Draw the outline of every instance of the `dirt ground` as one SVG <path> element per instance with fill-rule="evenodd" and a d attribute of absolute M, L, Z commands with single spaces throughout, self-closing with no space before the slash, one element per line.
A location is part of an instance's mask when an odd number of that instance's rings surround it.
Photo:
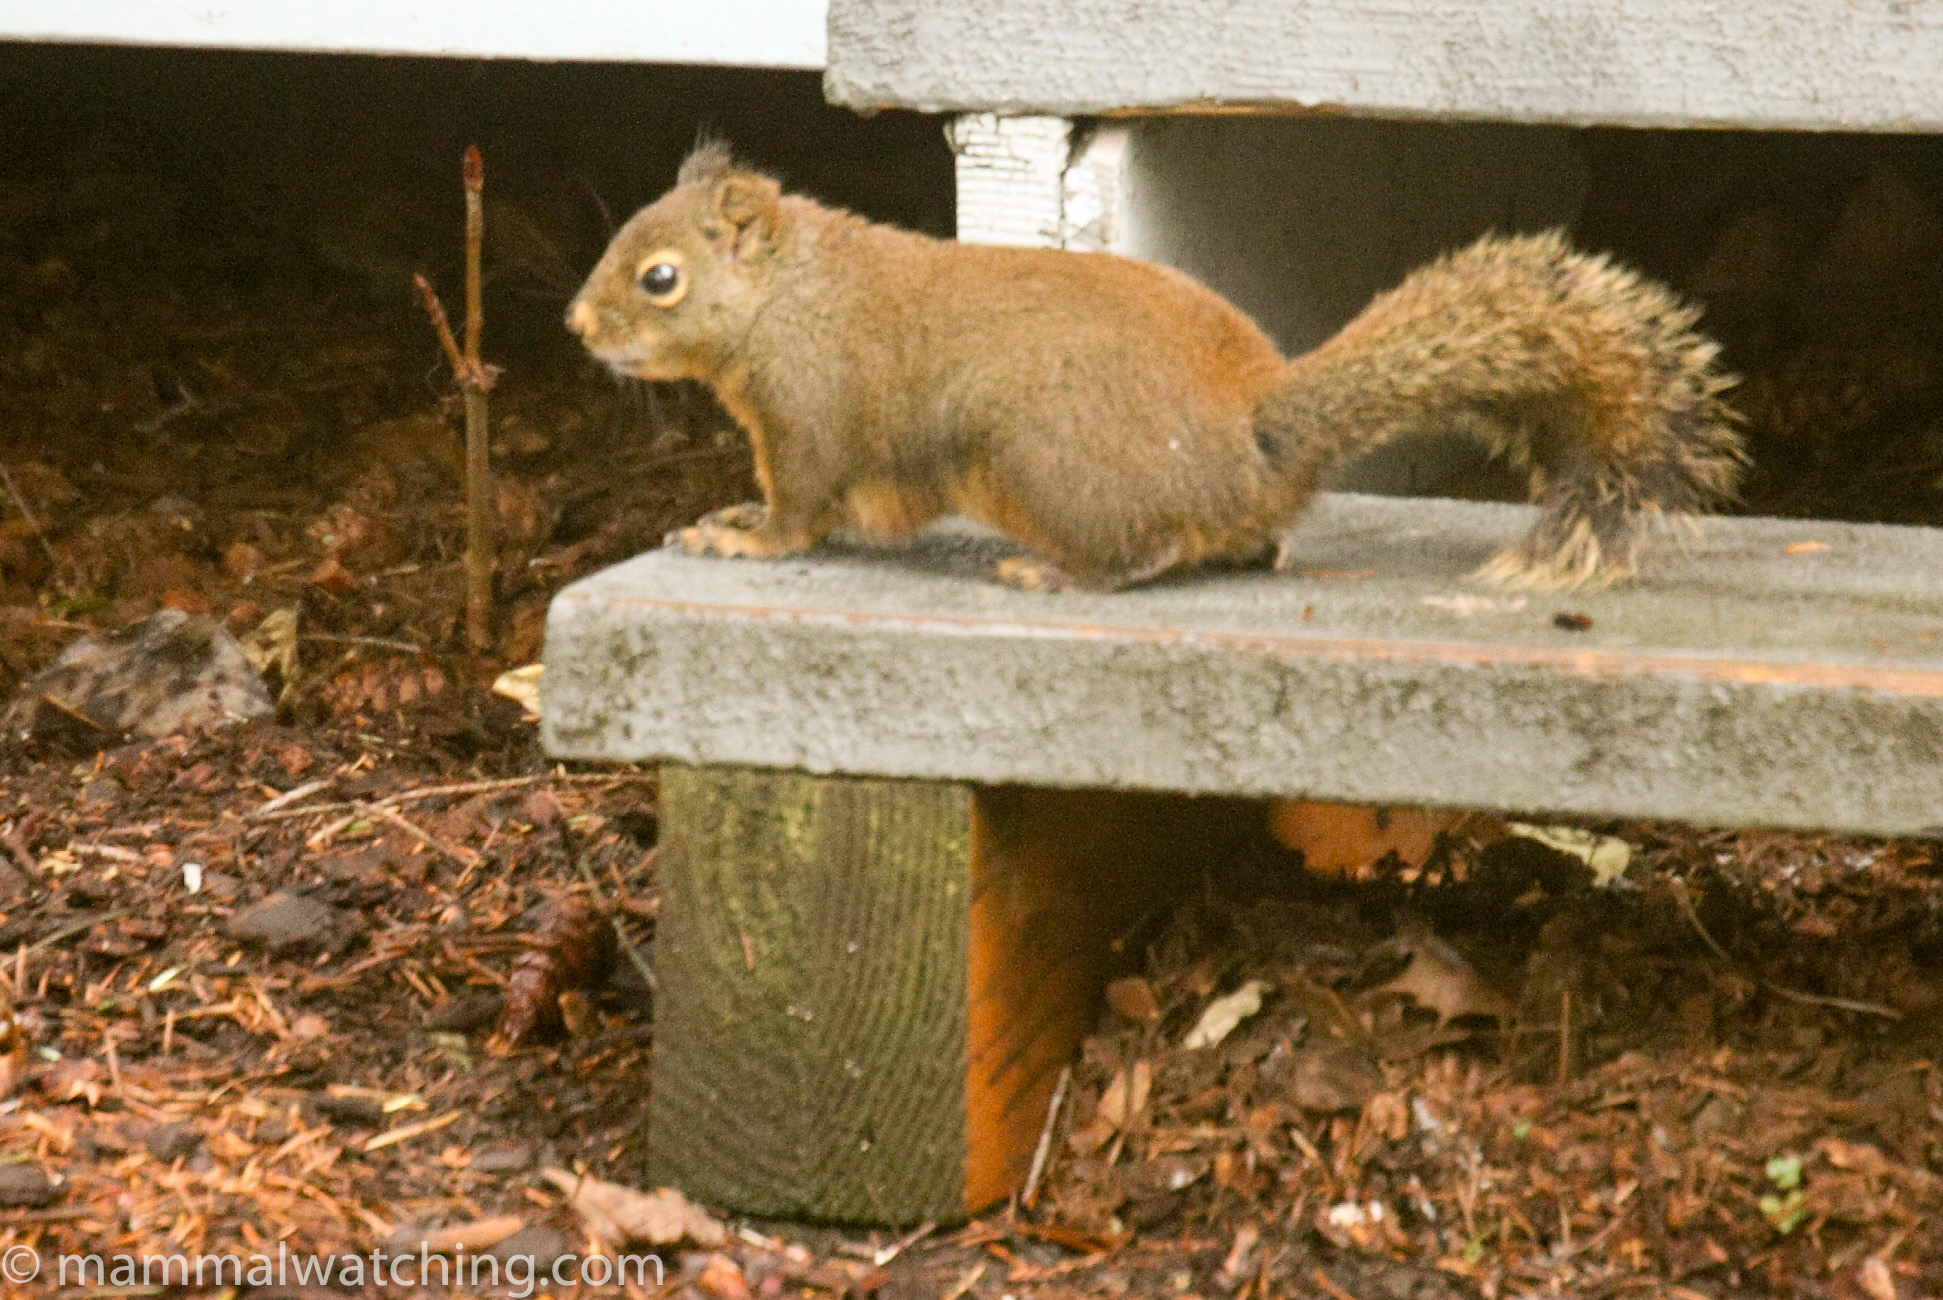
<path fill-rule="evenodd" d="M 265 265 L 246 240 L 158 274 L 157 195 L 72 174 L 0 196 L 0 685 L 10 690 L 76 636 L 170 607 L 212 613 L 240 636 L 294 612 L 297 657 L 275 677 L 277 716 L 204 737 L 137 741 L 73 731 L 0 758 L 0 989 L 13 1009 L 0 1066 L 0 1243 L 63 1253 L 368 1252 L 421 1231 L 515 1219 L 527 1254 L 583 1249 L 588 1225 L 540 1171 L 557 1166 L 632 1185 L 652 1073 L 653 999 L 625 950 L 602 982 L 555 1000 L 526 993 L 612 918 L 635 952 L 652 953 L 656 896 L 653 774 L 549 767 L 519 706 L 486 691 L 497 672 L 535 658 L 551 592 L 750 489 L 747 451 L 704 395 L 613 386 L 552 325 L 586 255 L 535 202 L 495 209 L 489 354 L 508 368 L 492 402 L 502 550 L 494 646 L 478 657 L 461 648 L 457 416 L 428 331 L 382 291 L 418 267 L 395 233 L 436 223 L 384 193 L 320 216 L 301 273 Z M 1594 827 L 1629 848 L 1623 870 L 1475 821 L 1448 833 L 1426 861 L 1389 858 L 1319 875 L 1273 843 L 1204 881 L 1146 937 L 1143 973 L 1116 985 L 1053 1121 L 1050 1158 L 1033 1202 L 917 1234 L 739 1223 L 719 1246 L 670 1248 L 669 1294 L 927 1297 L 1638 1296 L 1943 1298 L 1943 882 L 1933 845 L 1632 825 Z M 1943 370 L 1909 362 L 1867 420 L 1894 423 L 1898 517 L 1934 509 L 1936 441 L 1922 403 Z M 518 1046 L 494 1042 L 510 1003 L 564 1022 Z M 1923 234 L 1901 191 L 1864 167 L 1855 190 Z M 1214 1010 L 1235 1022 L 1215 1044 L 1187 1046 Z"/>

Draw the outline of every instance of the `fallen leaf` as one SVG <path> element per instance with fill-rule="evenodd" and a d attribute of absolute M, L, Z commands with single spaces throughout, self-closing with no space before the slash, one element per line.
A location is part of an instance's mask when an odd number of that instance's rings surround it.
<path fill-rule="evenodd" d="M 1096 1111 L 1097 1117 L 1117 1129 L 1125 1127 L 1143 1112 L 1151 1093 L 1153 1073 L 1151 1065 L 1143 1059 L 1135 1062 L 1131 1070 L 1125 1069 L 1116 1072 L 1102 1096 Z"/>
<path fill-rule="evenodd" d="M 1489 1016 L 1504 1021 L 1511 1010 L 1506 1000 L 1488 985 L 1454 948 L 1423 926 L 1409 926 L 1388 945 L 1409 957 L 1409 964 L 1397 976 L 1371 990 L 1370 996 L 1401 995 L 1436 1013 L 1439 1025 L 1467 1016 Z"/>
<path fill-rule="evenodd" d="M 351 590 L 355 584 L 355 577 L 350 571 L 333 553 L 320 562 L 308 577 L 311 583 L 335 594 L 342 594 Z"/>
<path fill-rule="evenodd" d="M 1456 827 L 1465 814 L 1431 810 L 1303 801 L 1273 801 L 1269 810 L 1269 831 L 1282 845 L 1303 852 L 1305 870 L 1322 875 L 1354 875 L 1394 852 L 1405 865 L 1422 866 L 1429 858 L 1440 834 Z"/>
<path fill-rule="evenodd" d="M 1624 875 L 1630 863 L 1632 847 L 1624 840 L 1568 826 L 1539 826 L 1518 822 L 1508 822 L 1507 829 L 1511 835 L 1530 839 L 1585 863 L 1593 872 L 1595 888 L 1606 888 Z"/>
<path fill-rule="evenodd" d="M 245 656 L 257 671 L 267 675 L 273 666 L 281 675 L 284 694 L 288 694 L 298 677 L 298 609 L 293 607 L 271 611 L 241 643 Z"/>
<path fill-rule="evenodd" d="M 670 1187 L 647 1193 L 618 1184 L 578 1175 L 557 1167 L 544 1168 L 541 1175 L 567 1194 L 568 1202 L 592 1232 L 612 1243 L 637 1242 L 660 1246 L 687 1240 L 705 1248 L 719 1247 L 728 1237 L 726 1226 Z"/>
<path fill-rule="evenodd" d="M 717 1254 L 710 1257 L 696 1281 L 698 1289 L 721 1300 L 750 1300 L 752 1293 L 740 1268 L 735 1261 L 724 1255 Z"/>
<path fill-rule="evenodd" d="M 1232 992 L 1209 1003 L 1196 1024 L 1183 1041 L 1183 1050 L 1199 1050 L 1216 1046 L 1226 1039 L 1241 1022 L 1261 1011 L 1263 994 L 1270 988 L 1263 980 L 1251 979 Z"/>
<path fill-rule="evenodd" d="M 501 673 L 494 681 L 491 688 L 492 692 L 519 704 L 525 712 L 527 721 L 538 722 L 542 716 L 541 693 L 541 680 L 544 670 L 543 663 L 535 663 Z"/>

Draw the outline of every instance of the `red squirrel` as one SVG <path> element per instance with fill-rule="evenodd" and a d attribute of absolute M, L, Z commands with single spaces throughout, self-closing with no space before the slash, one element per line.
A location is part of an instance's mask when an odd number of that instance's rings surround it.
<path fill-rule="evenodd" d="M 1731 496 L 1745 459 L 1716 345 L 1693 329 L 1699 314 L 1664 287 L 1549 235 L 1487 238 L 1413 272 L 1316 349 L 1289 360 L 1241 310 L 1179 271 L 1111 254 L 962 244 L 903 231 L 795 195 L 708 144 L 685 160 L 674 187 L 617 233 L 566 317 L 592 354 L 626 377 L 704 382 L 751 437 L 763 501 L 718 511 L 669 539 L 694 554 L 773 557 L 802 550 L 836 529 L 887 542 L 951 512 L 985 522 L 1036 553 L 1004 562 L 996 576 L 1017 586 L 1117 589 L 1191 566 L 1288 560 L 1283 535 L 1332 471 L 1348 459 L 1409 433 L 1462 429 L 1526 473 L 1543 514 L 1530 533 L 1479 571 L 1497 584 L 1546 588 L 1606 583 L 1632 573 L 1647 519 L 1707 510 Z"/>

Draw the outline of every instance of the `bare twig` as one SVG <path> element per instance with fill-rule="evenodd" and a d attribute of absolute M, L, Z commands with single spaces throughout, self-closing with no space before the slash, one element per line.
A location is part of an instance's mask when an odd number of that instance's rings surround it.
<path fill-rule="evenodd" d="M 8 823 L 4 830 L 0 830 L 0 843 L 21 869 L 31 879 L 39 880 L 41 874 L 40 867 L 22 838 L 19 823 Z"/>
<path fill-rule="evenodd" d="M 465 193 L 466 221 L 466 299 L 467 305 L 465 354 L 467 361 L 478 366 L 483 330 L 482 279 L 483 223 L 483 161 L 481 151 L 474 145 L 467 148 L 462 161 L 462 180 Z"/>
<path fill-rule="evenodd" d="M 467 530 L 465 559 L 468 642 L 474 651 L 483 651 L 490 643 L 493 562 L 492 513 L 487 386 L 478 381 L 483 372 L 480 352 L 483 330 L 482 267 L 483 225 L 483 161 L 477 146 L 471 146 L 464 155 L 463 174 L 466 203 L 466 329 L 465 359 L 468 371 L 464 389 L 466 424 L 466 508 Z"/>
<path fill-rule="evenodd" d="M 477 865 L 479 856 L 475 851 L 450 846 L 422 829 L 405 817 L 393 807 L 374 805 L 368 808 L 369 815 L 394 825 L 429 848 L 451 859 L 468 870 Z"/>
<path fill-rule="evenodd" d="M 1061 1069 L 1032 1159 L 1020 1203 L 1030 1210 L 1035 1203 L 1039 1185 L 1047 1162 L 1056 1125 L 1071 1079 L 1071 1065 L 1066 1065 Z"/>
<path fill-rule="evenodd" d="M 456 377 L 463 382 L 468 374 L 467 362 L 453 334 L 446 311 L 428 279 L 422 274 L 414 274 L 413 279 L 414 286 Z"/>
<path fill-rule="evenodd" d="M 927 1220 L 917 1228 L 891 1244 L 875 1251 L 870 1257 L 874 1267 L 883 1268 L 904 1251 L 933 1233 L 937 1226 L 935 1220 Z"/>
<path fill-rule="evenodd" d="M 1687 919 L 1708 948 L 1720 959 L 1731 963 L 1732 959 L 1705 927 L 1699 916 L 1690 891 L 1683 881 L 1675 879 L 1672 883 L 1674 893 Z"/>
<path fill-rule="evenodd" d="M 76 935 L 83 933 L 96 925 L 119 919 L 128 914 L 129 909 L 123 908 L 87 916 L 57 929 L 29 946 L 26 951 L 33 952 L 50 947 Z"/>
<path fill-rule="evenodd" d="M 1808 993 L 1761 979 L 1759 985 L 1778 997 L 1802 1004 L 1823 1006 L 1893 1020 L 1903 1019 L 1901 1012 L 1889 1006 L 1863 1000 Z M 1709 949 L 1722 960 L 1731 963 L 1732 959 L 1714 939 L 1701 922 L 1689 891 L 1683 882 L 1675 880 L 1674 893 L 1690 923 Z"/>
<path fill-rule="evenodd" d="M 483 160 L 476 145 L 464 153 L 463 174 L 466 208 L 466 306 L 464 347 L 455 339 L 447 313 L 426 277 L 414 275 L 414 285 L 463 392 L 466 426 L 466 507 L 467 539 L 464 559 L 467 639 L 472 650 L 483 651 L 490 643 L 493 561 L 493 509 L 490 474 L 488 393 L 497 378 L 497 369 L 484 364 L 480 354 L 483 332 L 482 259 L 483 237 Z"/>
<path fill-rule="evenodd" d="M 41 545 L 51 565 L 58 565 L 58 560 L 41 523 L 29 507 L 14 482 L 11 475 L 4 465 L 0 465 L 0 481 L 15 505 Z"/>
<path fill-rule="evenodd" d="M 980 1261 L 965 1272 L 958 1280 L 952 1289 L 942 1296 L 940 1300 L 959 1300 L 972 1292 L 982 1278 L 987 1268 L 987 1261 Z"/>
<path fill-rule="evenodd" d="M 272 798 L 254 810 L 254 815 L 259 817 L 297 802 L 330 786 L 335 778 L 325 778 L 303 784 Z"/>
<path fill-rule="evenodd" d="M 658 992 L 658 980 L 651 965 L 625 932 L 604 888 L 572 841 L 572 832 L 562 826 L 560 836 L 562 845 L 576 871 L 588 886 L 597 905 L 607 917 L 619 945 L 639 974 L 650 992 Z"/>
<path fill-rule="evenodd" d="M 42 690 L 39 694 L 42 700 L 64 714 L 98 732 L 105 732 L 109 729 L 77 707 L 48 692 Z"/>
<path fill-rule="evenodd" d="M 1786 1000 L 1809 1005 L 1818 1005 L 1893 1020 L 1903 1019 L 1902 1012 L 1883 1004 L 1835 996 L 1813 994 L 1764 981 L 1764 986 L 1772 993 Z"/>
<path fill-rule="evenodd" d="M 347 645 L 395 650 L 424 656 L 428 652 L 417 644 L 396 639 L 361 635 L 314 633 L 301 633 L 299 639 L 313 643 Z"/>

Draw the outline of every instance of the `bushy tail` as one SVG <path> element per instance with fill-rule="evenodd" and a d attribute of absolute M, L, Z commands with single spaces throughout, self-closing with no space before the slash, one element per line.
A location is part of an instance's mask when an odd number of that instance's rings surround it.
<path fill-rule="evenodd" d="M 1601 257 L 1574 252 L 1560 234 L 1489 238 L 1416 271 L 1397 288 L 1378 297 L 1336 336 L 1291 364 L 1286 381 L 1256 409 L 1256 436 L 1298 507 L 1338 464 L 1396 438 L 1419 432 L 1466 431 L 1527 473 L 1544 515 L 1526 539 L 1486 563 L 1479 576 L 1505 585 L 1555 588 L 1610 581 L 1633 573 L 1644 522 L 1709 510 L 1731 499 L 1745 461 L 1735 415 L 1720 395 L 1736 381 L 1718 367 L 1719 346 L 1693 329 L 1700 313 L 1665 288 Z"/>

